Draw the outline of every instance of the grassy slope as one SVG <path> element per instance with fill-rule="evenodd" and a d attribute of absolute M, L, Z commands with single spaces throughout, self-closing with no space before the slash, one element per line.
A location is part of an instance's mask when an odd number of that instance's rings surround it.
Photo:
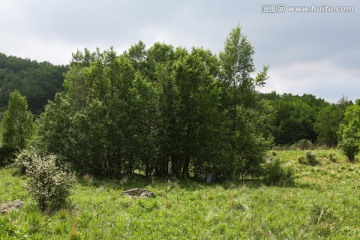
<path fill-rule="evenodd" d="M 277 157 L 286 165 L 290 165 L 295 169 L 297 177 L 296 186 L 290 188 L 259 186 L 253 184 L 237 185 L 229 183 L 222 185 L 209 185 L 187 182 L 169 182 L 159 181 L 153 182 L 141 179 L 131 179 L 119 181 L 97 181 L 87 177 L 79 182 L 71 198 L 73 208 L 50 214 L 41 214 L 24 189 L 25 178 L 12 175 L 12 169 L 0 169 L 0 203 L 16 199 L 25 200 L 25 205 L 19 210 L 0 217 L 0 239 L 21 239 L 27 237 L 31 239 L 69 239 L 71 232 L 83 239 L 233 239 L 237 238 L 242 239 L 311 239 L 320 238 L 343 239 L 357 239 L 360 234 L 360 218 L 358 212 L 360 208 L 360 165 L 345 162 L 342 155 L 334 150 L 317 150 L 317 155 L 322 164 L 314 167 L 302 166 L 297 163 L 297 158 L 305 153 L 301 151 L 277 151 Z M 121 191 L 133 187 L 144 187 L 156 193 L 157 199 L 142 199 L 134 200 L 121 196 Z M 332 163 L 326 158 L 330 152 L 334 152 L 339 159 L 339 163 Z"/>

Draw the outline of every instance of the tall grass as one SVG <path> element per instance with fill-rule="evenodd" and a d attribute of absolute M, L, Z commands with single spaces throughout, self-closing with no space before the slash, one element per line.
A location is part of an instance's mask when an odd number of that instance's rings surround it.
<path fill-rule="evenodd" d="M 305 155 L 305 151 L 276 151 L 276 156 L 284 166 L 291 166 L 296 174 L 296 184 L 291 187 L 271 187 L 261 184 L 257 185 L 249 183 L 238 184 L 234 183 L 226 183 L 222 185 L 180 181 L 149 180 L 138 177 L 129 177 L 117 180 L 98 180 L 88 176 L 79 179 L 75 192 L 71 197 L 72 207 L 52 213 L 41 213 L 34 202 L 28 196 L 23 187 L 26 181 L 25 177 L 14 176 L 12 169 L 0 169 L 0 203 L 16 199 L 25 200 L 25 205 L 19 210 L 0 217 L 0 239 L 44 239 L 212 239 L 357 239 L 360 234 L 360 218 L 357 213 L 360 208 L 359 194 L 360 178 L 360 164 L 348 163 L 340 152 L 333 150 L 315 150 L 320 164 L 315 166 L 302 165 L 297 162 L 298 156 Z M 133 199 L 121 195 L 122 191 L 135 187 L 147 188 L 158 196 L 153 199 Z M 336 163 L 329 159 L 330 152 L 339 159 Z"/>

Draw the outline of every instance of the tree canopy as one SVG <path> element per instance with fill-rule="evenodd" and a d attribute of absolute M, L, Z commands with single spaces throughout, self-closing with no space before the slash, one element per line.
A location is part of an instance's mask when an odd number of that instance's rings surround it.
<path fill-rule="evenodd" d="M 33 127 L 33 115 L 28 111 L 28 107 L 27 102 L 25 97 L 21 95 L 19 91 L 15 91 L 10 94 L 10 97 L 7 109 L 4 113 L 2 122 L 3 132 L 3 136 L 2 138 L 4 146 L 9 147 L 13 149 L 20 150 L 25 148 L 28 141 L 32 135 Z"/>
<path fill-rule="evenodd" d="M 355 104 L 348 106 L 346 109 L 344 118 L 340 125 L 338 133 L 340 141 L 340 147 L 346 155 L 351 162 L 355 159 L 356 154 L 360 152 L 360 99 L 358 99 Z"/>
<path fill-rule="evenodd" d="M 238 26 L 230 34 L 226 41 L 224 51 L 218 56 L 202 48 L 183 49 L 160 43 L 156 43 L 147 49 L 144 43 L 140 42 L 119 55 L 113 50 L 91 52 L 86 49 L 73 55 L 73 59 L 65 76 L 64 91 L 57 94 L 54 101 L 49 102 L 44 112 L 40 117 L 36 145 L 44 151 L 59 154 L 82 171 L 97 175 L 114 176 L 124 173 L 142 172 L 148 175 L 152 174 L 164 176 L 191 177 L 202 178 L 208 173 L 213 173 L 220 179 L 230 178 L 258 174 L 268 142 L 260 126 L 266 126 L 266 112 L 260 102 L 256 87 L 265 84 L 267 66 L 255 78 L 251 77 L 254 70 L 253 57 L 254 51 Z"/>

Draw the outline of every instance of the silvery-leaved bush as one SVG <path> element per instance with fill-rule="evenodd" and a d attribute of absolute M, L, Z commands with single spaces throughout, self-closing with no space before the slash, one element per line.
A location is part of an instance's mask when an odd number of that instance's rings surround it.
<path fill-rule="evenodd" d="M 74 184 L 76 180 L 74 173 L 69 173 L 59 168 L 56 164 L 56 155 L 50 155 L 43 157 L 36 155 L 32 160 L 32 164 L 28 165 L 27 168 L 28 182 L 27 187 L 29 192 L 32 196 L 38 203 L 40 208 L 44 210 L 49 207 L 53 208 L 57 208 L 63 206 L 66 202 L 70 194 Z"/>

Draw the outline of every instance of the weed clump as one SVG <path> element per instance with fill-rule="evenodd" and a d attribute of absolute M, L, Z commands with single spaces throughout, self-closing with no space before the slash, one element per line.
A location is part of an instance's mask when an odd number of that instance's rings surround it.
<path fill-rule="evenodd" d="M 73 173 L 69 173 L 65 171 L 60 169 L 56 164 L 56 156 L 52 155 L 47 156 L 43 157 L 36 155 L 32 160 L 32 164 L 28 164 L 26 172 L 28 176 L 27 190 L 30 194 L 38 203 L 41 210 L 44 210 L 48 208 L 56 209 L 63 206 L 66 202 L 70 194 L 72 189 L 75 182 L 75 177 Z"/>

